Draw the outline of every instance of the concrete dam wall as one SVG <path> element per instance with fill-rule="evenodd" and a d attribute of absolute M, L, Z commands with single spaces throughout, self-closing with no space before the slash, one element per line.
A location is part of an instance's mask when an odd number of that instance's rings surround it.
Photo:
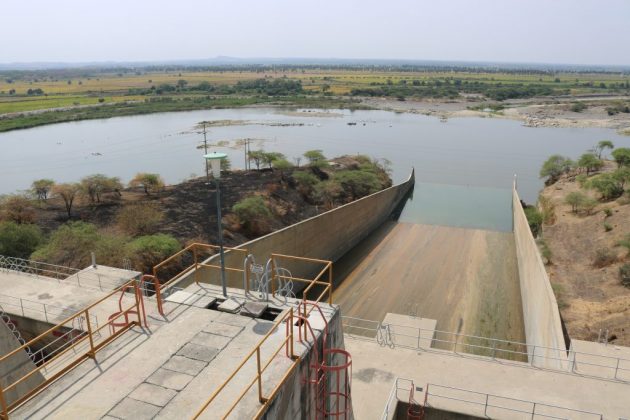
<path fill-rule="evenodd" d="M 336 261 L 387 220 L 402 203 L 416 182 L 413 170 L 408 179 L 404 182 L 287 227 L 243 244 L 237 248 L 246 248 L 256 259 L 259 264 L 264 264 L 272 253 Z M 321 270 L 320 266 L 310 264 L 283 263 L 283 266 L 291 271 L 293 276 L 302 277 L 312 276 Z M 217 270 L 202 268 L 197 273 L 197 281 L 216 284 L 219 278 Z M 227 252 L 225 256 L 226 267 L 243 267 L 243 254 Z M 226 276 L 228 287 L 243 287 L 242 274 L 227 271 Z M 184 287 L 193 282 L 192 273 L 178 282 L 177 287 Z M 213 255 L 208 261 L 218 265 L 218 255 Z"/>
<path fill-rule="evenodd" d="M 550 282 L 533 236 L 530 229 L 517 192 L 515 187 L 513 193 L 513 209 L 514 233 L 519 274 L 526 339 L 530 362 L 537 366 L 560 369 L 567 367 L 568 362 L 562 328 L 558 306 Z"/>

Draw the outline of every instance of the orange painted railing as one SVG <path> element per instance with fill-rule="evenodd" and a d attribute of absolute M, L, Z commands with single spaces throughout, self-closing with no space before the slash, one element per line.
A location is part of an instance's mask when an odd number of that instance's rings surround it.
<path fill-rule="evenodd" d="M 89 358 L 95 359 L 98 351 L 125 332 L 137 325 L 142 325 L 144 315 L 139 286 L 135 279 L 124 284 L 97 301 L 64 320 L 38 336 L 10 352 L 0 357 L 0 365 L 9 363 L 11 357 L 16 357 L 28 347 L 32 348 L 46 343 L 51 337 L 55 337 L 62 331 L 73 331 L 78 330 L 80 334 L 72 334 L 71 339 L 60 347 L 54 356 L 48 355 L 37 365 L 12 383 L 0 388 L 0 418 L 7 420 L 11 412 L 47 387 L 53 382 Z M 133 288 L 133 301 L 127 308 L 123 308 L 121 299 L 121 311 L 106 322 L 96 328 L 91 325 L 91 314 L 97 306 L 128 288 Z M 8 402 L 6 397 L 7 393 L 37 374 L 43 380 L 14 401 Z M 121 318 L 126 319 L 125 325 L 117 331 L 108 334 L 110 326 Z M 130 315 L 137 315 L 137 319 L 130 320 Z M 40 372 L 45 369 L 47 373 L 45 378 Z M 63 355 L 70 357 L 62 361 Z M 89 345 L 78 348 L 86 343 Z M 82 329 L 85 321 L 86 328 Z"/>

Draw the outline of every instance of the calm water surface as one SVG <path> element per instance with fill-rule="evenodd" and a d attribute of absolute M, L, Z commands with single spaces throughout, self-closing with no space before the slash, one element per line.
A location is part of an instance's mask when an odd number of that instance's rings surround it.
<path fill-rule="evenodd" d="M 427 186 L 417 188 L 412 203 L 402 216 L 415 219 L 413 208 L 419 203 L 431 201 L 431 197 L 444 197 L 446 204 L 483 214 L 475 203 L 491 201 L 483 208 L 486 213 L 504 196 L 509 209 L 509 194 L 504 190 L 510 188 L 514 174 L 518 174 L 520 194 L 527 202 L 534 202 L 542 184 L 537 175 L 541 164 L 551 154 L 558 153 L 575 158 L 601 139 L 610 139 L 618 146 L 630 147 L 630 138 L 617 135 L 614 131 L 605 129 L 554 128 L 524 128 L 520 122 L 489 118 L 461 118 L 440 122 L 437 118 L 411 114 L 400 114 L 384 111 L 351 111 L 343 110 L 291 113 L 269 108 L 241 108 L 234 109 L 166 113 L 57 124 L 0 134 L 0 194 L 28 188 L 32 180 L 45 177 L 60 182 L 76 181 L 86 175 L 97 173 L 120 177 L 125 183 L 139 172 L 158 172 L 170 183 L 176 183 L 194 174 L 203 174 L 202 150 L 195 148 L 204 140 L 194 125 L 203 120 L 244 120 L 251 124 L 211 128 L 208 133 L 209 142 L 247 138 L 259 139 L 253 146 L 284 153 L 290 160 L 310 149 L 322 149 L 327 156 L 361 153 L 391 160 L 395 182 L 404 181 L 415 166 L 417 182 L 425 184 L 454 184 L 461 187 L 451 190 Z M 228 154 L 234 168 L 242 168 L 245 163 L 243 149 L 213 147 Z M 430 219 L 440 221 L 438 205 Z M 460 213 L 447 217 L 452 221 Z M 336 116 L 321 116 L 325 113 Z"/>

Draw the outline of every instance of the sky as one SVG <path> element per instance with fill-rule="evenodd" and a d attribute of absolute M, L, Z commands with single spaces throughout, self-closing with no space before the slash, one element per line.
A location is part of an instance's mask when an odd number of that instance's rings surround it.
<path fill-rule="evenodd" d="M 255 57 L 352 58 L 475 61 L 618 65 L 630 65 L 630 0 L 624 0 L 351 0 L 168 0 L 113 0 L 101 1 L 71 0 L 22 0 L 5 2 L 0 9 L 0 63 L 25 62 L 161 61 L 210 58 L 220 56 L 251 58 Z"/>

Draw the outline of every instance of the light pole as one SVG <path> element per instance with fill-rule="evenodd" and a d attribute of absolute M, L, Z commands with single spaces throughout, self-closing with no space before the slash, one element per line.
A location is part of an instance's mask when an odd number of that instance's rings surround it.
<path fill-rule="evenodd" d="M 210 164 L 216 187 L 216 197 L 217 219 L 218 234 L 219 242 L 220 256 L 221 278 L 222 292 L 224 297 L 227 297 L 224 259 L 223 236 L 222 231 L 221 210 L 220 189 L 221 161 L 228 156 L 224 153 L 213 152 L 203 156 Z"/>

